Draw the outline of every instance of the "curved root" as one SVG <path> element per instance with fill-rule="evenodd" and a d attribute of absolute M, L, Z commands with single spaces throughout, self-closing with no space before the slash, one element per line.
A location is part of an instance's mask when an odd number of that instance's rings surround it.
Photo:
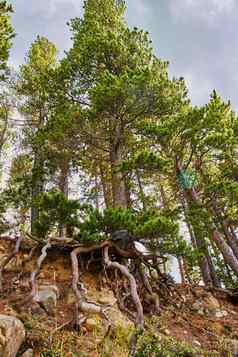
<path fill-rule="evenodd" d="M 143 309 L 137 290 L 137 286 L 136 281 L 134 277 L 129 271 L 127 267 L 117 262 L 112 262 L 109 257 L 109 247 L 105 246 L 103 250 L 104 256 L 104 261 L 107 268 L 112 268 L 120 270 L 120 271 L 128 280 L 130 284 L 131 293 L 132 299 L 136 308 L 137 314 L 136 322 L 136 326 L 139 330 L 143 330 L 144 328 L 144 318 Z"/>
<path fill-rule="evenodd" d="M 105 242 L 100 245 L 96 245 L 88 247 L 83 246 L 75 249 L 71 252 L 72 272 L 73 272 L 72 285 L 74 291 L 77 299 L 76 306 L 76 324 L 78 327 L 87 319 L 80 314 L 87 315 L 92 314 L 96 314 L 109 321 L 109 320 L 106 314 L 106 310 L 112 306 L 106 305 L 108 306 L 103 306 L 91 301 L 86 300 L 85 298 L 81 293 L 80 289 L 78 288 L 79 278 L 79 270 L 78 255 L 82 253 L 86 253 L 91 252 L 95 250 L 101 249 Z"/>
<path fill-rule="evenodd" d="M 12 253 L 11 253 L 1 262 L 0 269 L 0 291 L 2 288 L 2 279 L 3 271 L 4 269 L 11 260 L 18 254 L 22 241 L 24 238 L 23 234 L 20 234 L 16 241 L 15 247 Z"/>
<path fill-rule="evenodd" d="M 31 290 L 31 292 L 28 300 L 33 300 L 37 294 L 37 276 L 38 276 L 42 265 L 44 261 L 47 256 L 47 251 L 50 247 L 51 249 L 51 243 L 50 239 L 48 239 L 46 244 L 43 247 L 41 251 L 41 255 L 39 257 L 37 261 L 36 269 L 32 272 L 30 280 Z"/>

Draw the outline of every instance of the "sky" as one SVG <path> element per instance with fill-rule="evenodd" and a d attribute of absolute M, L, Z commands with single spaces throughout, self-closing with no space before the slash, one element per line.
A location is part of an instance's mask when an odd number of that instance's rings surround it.
<path fill-rule="evenodd" d="M 126 17 L 129 25 L 142 28 L 150 33 L 155 51 L 158 56 L 170 62 L 170 76 L 184 77 L 189 89 L 189 94 L 193 104 L 200 105 L 207 103 L 212 90 L 216 89 L 225 100 L 230 99 L 234 109 L 238 112 L 238 37 L 236 33 L 238 22 L 238 0 L 127 0 L 127 13 Z M 13 66 L 17 66 L 23 62 L 28 48 L 38 35 L 49 37 L 50 41 L 54 42 L 62 53 L 70 47 L 70 33 L 66 24 L 70 19 L 82 15 L 82 0 L 8 0 L 14 7 L 13 23 L 17 34 L 11 53 L 10 62 Z"/>

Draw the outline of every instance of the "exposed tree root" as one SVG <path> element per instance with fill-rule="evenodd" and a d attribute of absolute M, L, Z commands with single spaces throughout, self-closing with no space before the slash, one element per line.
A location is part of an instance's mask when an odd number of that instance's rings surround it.
<path fill-rule="evenodd" d="M 17 238 L 16 242 L 15 247 L 12 253 L 11 253 L 4 259 L 3 260 L 0 264 L 0 290 L 2 290 L 3 271 L 7 265 L 18 253 L 22 242 L 24 238 L 23 234 L 21 233 L 19 237 Z"/>
<path fill-rule="evenodd" d="M 84 322 L 86 318 L 82 315 L 96 314 L 109 321 L 109 320 L 106 314 L 106 310 L 110 308 L 110 306 L 103 306 L 98 304 L 94 302 L 88 301 L 83 295 L 78 287 L 79 279 L 79 269 L 78 256 L 82 253 L 88 253 L 102 248 L 105 243 L 100 244 L 87 247 L 83 246 L 74 249 L 71 253 L 72 271 L 73 275 L 72 282 L 72 286 L 76 296 L 77 301 L 76 304 L 76 325 L 79 326 Z"/>
<path fill-rule="evenodd" d="M 37 300 L 37 278 L 39 274 L 41 267 L 44 261 L 47 256 L 47 251 L 50 247 L 51 249 L 51 241 L 52 240 L 48 239 L 46 244 L 43 247 L 41 251 L 41 254 L 37 260 L 36 269 L 32 272 L 30 280 L 31 291 L 30 295 L 27 300 L 28 302 L 32 300 L 38 301 Z"/>
<path fill-rule="evenodd" d="M 103 250 L 104 256 L 104 261 L 106 265 L 107 268 L 111 268 L 118 269 L 128 280 L 130 284 L 131 294 L 137 313 L 136 323 L 136 327 L 140 330 L 144 330 L 144 318 L 143 309 L 137 290 L 137 286 L 136 281 L 134 277 L 129 271 L 127 267 L 117 262 L 112 262 L 109 257 L 109 247 L 105 246 Z"/>

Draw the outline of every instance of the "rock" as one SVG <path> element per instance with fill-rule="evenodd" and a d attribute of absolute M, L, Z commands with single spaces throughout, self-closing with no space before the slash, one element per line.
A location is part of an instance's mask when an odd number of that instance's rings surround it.
<path fill-rule="evenodd" d="M 95 318 L 88 318 L 85 323 L 84 325 L 86 329 L 88 332 L 92 332 L 94 330 L 98 327 L 98 320 Z"/>
<path fill-rule="evenodd" d="M 74 293 L 71 291 L 70 290 L 68 294 L 67 295 L 67 299 L 66 297 L 67 301 L 67 304 L 70 305 L 75 303 L 76 302 L 76 298 L 75 293 Z"/>
<path fill-rule="evenodd" d="M 192 305 L 192 309 L 195 311 L 199 311 L 202 307 L 202 303 L 199 299 L 199 301 L 197 301 Z"/>
<path fill-rule="evenodd" d="M 167 335 L 165 336 L 170 336 L 171 333 L 170 330 L 166 329 L 163 331 L 163 334 Z"/>
<path fill-rule="evenodd" d="M 113 294 L 108 294 L 108 292 L 107 290 L 107 294 L 102 294 L 98 297 L 97 301 L 99 304 L 106 305 L 111 305 L 115 304 L 116 300 Z"/>
<path fill-rule="evenodd" d="M 214 310 L 220 309 L 220 305 L 217 299 L 211 294 L 207 294 L 207 295 L 204 299 L 203 304 L 205 308 L 211 311 L 216 311 Z"/>
<path fill-rule="evenodd" d="M 193 343 L 196 347 L 201 347 L 201 343 L 197 340 L 194 340 Z"/>
<path fill-rule="evenodd" d="M 220 318 L 227 317 L 228 316 L 228 312 L 224 310 L 218 310 L 215 312 L 215 316 L 216 318 Z"/>
<path fill-rule="evenodd" d="M 203 308 L 201 307 L 197 312 L 198 314 L 202 316 L 205 315 L 205 312 Z"/>
<path fill-rule="evenodd" d="M 227 339 L 226 342 L 229 347 L 232 354 L 231 356 L 234 357 L 238 357 L 238 340 L 232 339 Z"/>
<path fill-rule="evenodd" d="M 21 357 L 34 357 L 34 351 L 31 349 L 29 349 L 23 353 Z"/>
<path fill-rule="evenodd" d="M 15 357 L 22 343 L 25 338 L 25 330 L 23 325 L 21 321 L 16 318 L 12 316 L 2 315 L 0 315 L 0 337 L 1 335 L 0 344 L 0 356 L 3 357 Z"/>
<path fill-rule="evenodd" d="M 53 315 L 57 302 L 57 300 L 59 296 L 59 291 L 57 286 L 55 285 L 41 285 L 40 287 L 39 285 L 38 291 L 35 297 L 34 296 L 34 301 L 42 304 L 48 313 Z"/>

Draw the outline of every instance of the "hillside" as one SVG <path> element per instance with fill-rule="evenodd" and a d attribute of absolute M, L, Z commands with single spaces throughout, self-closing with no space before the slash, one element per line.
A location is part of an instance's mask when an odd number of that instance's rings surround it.
<path fill-rule="evenodd" d="M 81 281 L 86 289 L 86 298 L 102 305 L 112 305 L 108 310 L 109 322 L 94 314 L 88 314 L 87 318 L 78 331 L 73 324 L 76 298 L 71 285 L 72 274 L 69 257 L 65 252 L 52 250 L 43 265 L 38 278 L 39 302 L 25 302 L 30 292 L 30 273 L 34 270 L 39 252 L 35 252 L 31 261 L 23 263 L 29 251 L 29 247 L 25 246 L 23 251 L 8 266 L 3 275 L 3 288 L 1 293 L 0 312 L 0 325 L 3 337 L 5 332 L 2 328 L 2 315 L 15 316 L 23 322 L 26 334 L 19 351 L 18 356 L 30 349 L 34 351 L 32 355 L 41 357 L 52 356 L 109 356 L 122 357 L 130 355 L 130 339 L 135 328 L 126 311 L 120 309 L 120 301 L 117 300 L 115 282 L 111 273 L 105 277 L 102 266 L 93 262 L 83 271 Z M 238 295 L 221 289 L 217 290 L 196 286 L 169 283 L 166 290 L 162 291 L 158 294 L 159 300 L 160 312 L 156 314 L 150 311 L 150 307 L 148 303 L 144 305 L 146 330 L 138 339 L 137 352 L 136 356 L 238 356 Z M 1 246 L 1 255 L 12 249 L 12 245 L 5 241 Z M 15 337 L 12 335 L 7 338 L 13 343 Z M 121 276 L 116 284 L 124 284 Z M 2 351 L 4 351 L 4 344 L 1 344 Z M 2 352 L 2 356 L 8 356 Z"/>

